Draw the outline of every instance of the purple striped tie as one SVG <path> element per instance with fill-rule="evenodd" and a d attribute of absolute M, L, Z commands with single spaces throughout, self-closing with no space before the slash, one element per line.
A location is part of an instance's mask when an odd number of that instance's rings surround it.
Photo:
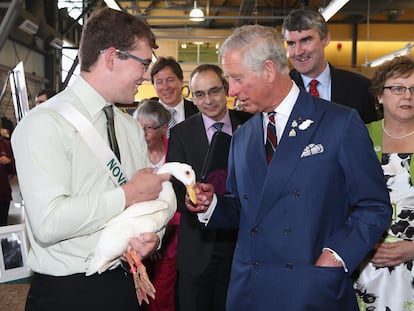
<path fill-rule="evenodd" d="M 275 150 L 277 146 L 277 139 L 275 123 L 275 112 L 274 111 L 268 113 L 269 123 L 268 121 L 267 130 L 266 149 L 266 153 L 267 163 L 270 163 L 271 160 Z"/>

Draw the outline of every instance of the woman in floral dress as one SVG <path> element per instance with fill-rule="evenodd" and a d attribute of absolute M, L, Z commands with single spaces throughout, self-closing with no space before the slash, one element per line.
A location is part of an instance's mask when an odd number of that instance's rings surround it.
<path fill-rule="evenodd" d="M 413 268 L 414 250 L 414 161 L 413 157 L 414 147 L 414 63 L 409 57 L 401 56 L 389 61 L 378 68 L 372 81 L 372 89 L 384 111 L 384 119 L 369 124 L 368 129 L 374 144 L 374 148 L 381 162 L 388 188 L 393 209 L 393 218 L 387 232 L 363 265 L 354 286 L 358 297 L 360 310 L 373 311 L 399 311 L 414 310 L 414 272 Z"/>

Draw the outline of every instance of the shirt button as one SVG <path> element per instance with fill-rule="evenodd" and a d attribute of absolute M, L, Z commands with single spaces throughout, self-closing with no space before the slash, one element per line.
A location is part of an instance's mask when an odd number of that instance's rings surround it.
<path fill-rule="evenodd" d="M 259 228 L 255 227 L 251 230 L 251 234 L 254 235 L 258 233 L 258 229 Z"/>
<path fill-rule="evenodd" d="M 286 268 L 290 270 L 291 269 L 293 268 L 293 264 L 291 263 L 287 263 L 286 266 Z"/>
<path fill-rule="evenodd" d="M 258 267 L 259 266 L 259 262 L 253 262 L 251 265 L 253 269 Z"/>
<path fill-rule="evenodd" d="M 290 233 L 290 228 L 289 227 L 285 227 L 283 230 L 284 234 L 286 235 Z"/>
<path fill-rule="evenodd" d="M 299 197 L 300 196 L 300 192 L 296 190 L 292 192 L 293 197 Z"/>
<path fill-rule="evenodd" d="M 242 196 L 243 200 L 247 200 L 248 199 L 248 195 L 247 194 L 243 194 Z"/>

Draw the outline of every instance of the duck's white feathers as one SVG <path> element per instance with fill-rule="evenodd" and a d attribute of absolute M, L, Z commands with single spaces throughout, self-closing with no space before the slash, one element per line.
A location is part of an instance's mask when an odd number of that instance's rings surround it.
<path fill-rule="evenodd" d="M 121 213 L 104 224 L 102 231 L 97 244 L 92 252 L 88 257 L 88 265 L 86 273 L 87 277 L 97 272 L 101 273 L 119 264 L 120 258 L 126 250 L 130 239 L 136 237 L 145 232 L 157 232 L 162 237 L 166 225 L 173 216 L 176 210 L 177 205 L 175 193 L 170 182 L 163 182 L 162 186 L 162 190 L 156 200 L 137 203 L 130 206 Z M 195 178 L 193 170 L 186 164 L 173 162 L 164 164 L 157 173 L 170 173 L 184 183 L 195 182 Z M 181 176 L 182 170 L 191 170 L 190 176 Z"/>

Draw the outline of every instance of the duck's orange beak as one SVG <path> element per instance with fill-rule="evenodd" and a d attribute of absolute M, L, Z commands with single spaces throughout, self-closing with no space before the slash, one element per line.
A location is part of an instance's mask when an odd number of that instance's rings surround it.
<path fill-rule="evenodd" d="M 190 201 L 194 204 L 198 203 L 197 202 L 195 187 L 195 184 L 191 184 L 186 186 L 188 196 L 189 196 Z"/>

